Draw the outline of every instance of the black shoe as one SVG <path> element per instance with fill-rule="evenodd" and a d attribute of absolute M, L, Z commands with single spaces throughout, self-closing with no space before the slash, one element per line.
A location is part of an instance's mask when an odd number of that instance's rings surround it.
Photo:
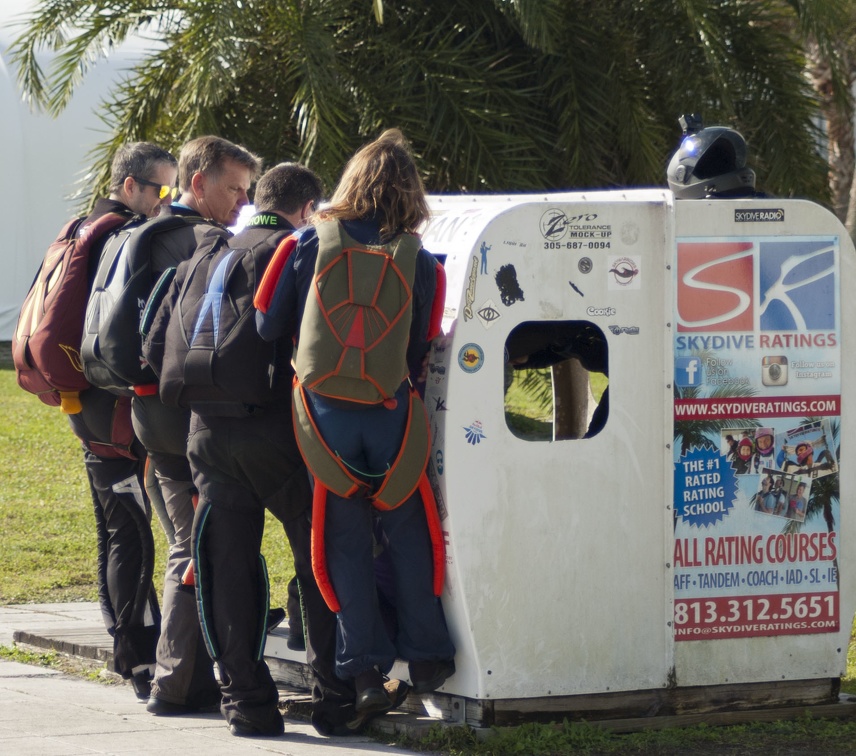
<path fill-rule="evenodd" d="M 148 670 L 135 674 L 130 679 L 135 695 L 140 701 L 147 701 L 151 693 L 151 684 L 152 678 L 150 673 Z"/>
<path fill-rule="evenodd" d="M 358 712 L 354 718 L 346 722 L 343 726 L 344 731 L 336 734 L 351 735 L 360 733 L 369 723 L 373 719 L 397 708 L 403 703 L 406 698 L 410 688 L 403 680 L 391 679 L 384 682 L 384 688 L 390 703 L 385 709 L 362 712 Z"/>
<path fill-rule="evenodd" d="M 383 710 L 357 713 L 353 702 L 336 705 L 329 701 L 313 704 L 310 719 L 311 724 L 319 734 L 328 737 L 334 736 L 341 737 L 352 736 L 361 733 L 372 720 L 400 706 L 406 698 L 410 688 L 403 680 L 391 679 L 384 682 L 384 687 L 389 699 L 389 707 Z"/>
<path fill-rule="evenodd" d="M 219 701 L 209 704 L 198 706 L 174 703 L 156 697 L 153 695 L 149 697 L 146 707 L 147 712 L 157 716 L 178 716 L 201 713 L 209 713 L 219 711 Z"/>
<path fill-rule="evenodd" d="M 267 618 L 267 632 L 270 633 L 280 625 L 286 618 L 286 613 L 283 608 L 277 607 L 269 610 Z"/>
<path fill-rule="evenodd" d="M 455 673 L 455 665 L 453 660 L 443 660 L 439 661 L 429 661 L 409 662 L 410 679 L 413 691 L 418 694 L 422 694 L 431 692 L 442 686 L 445 681 Z"/>
<path fill-rule="evenodd" d="M 229 728 L 232 735 L 240 737 L 277 737 L 284 734 L 284 725 L 282 716 L 278 713 L 265 723 L 254 722 L 232 711 L 228 724 Z"/>
<path fill-rule="evenodd" d="M 384 687 L 384 678 L 376 668 L 372 668 L 356 676 L 355 681 L 356 696 L 355 703 L 355 709 L 358 714 L 364 714 L 387 711 L 391 706 L 391 702 Z"/>

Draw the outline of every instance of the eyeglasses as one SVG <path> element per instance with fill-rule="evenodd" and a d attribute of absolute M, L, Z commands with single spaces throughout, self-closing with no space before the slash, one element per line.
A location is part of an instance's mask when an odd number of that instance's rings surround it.
<path fill-rule="evenodd" d="M 178 193 L 178 188 L 166 185 L 162 185 L 143 179 L 133 176 L 129 176 L 139 184 L 153 187 L 159 190 L 158 193 L 159 199 L 163 199 L 169 196 L 174 200 Z"/>

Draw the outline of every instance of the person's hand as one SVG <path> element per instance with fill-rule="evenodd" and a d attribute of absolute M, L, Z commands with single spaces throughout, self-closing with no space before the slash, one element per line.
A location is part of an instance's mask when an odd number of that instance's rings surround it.
<path fill-rule="evenodd" d="M 425 383 L 427 380 L 429 359 L 430 355 L 430 348 L 425 354 L 422 361 L 420 373 L 417 377 L 417 383 Z"/>

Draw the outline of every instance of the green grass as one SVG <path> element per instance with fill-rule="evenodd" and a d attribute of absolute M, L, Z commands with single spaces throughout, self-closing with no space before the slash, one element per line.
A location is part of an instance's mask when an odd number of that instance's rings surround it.
<path fill-rule="evenodd" d="M 36 666 L 41 666 L 51 668 L 56 668 L 59 657 L 55 651 L 40 652 L 30 651 L 4 646 L 0 646 L 0 659 Z"/>
<path fill-rule="evenodd" d="M 36 666 L 44 667 L 105 685 L 118 685 L 125 684 L 120 675 L 108 670 L 105 662 L 73 656 L 52 650 L 46 651 L 40 651 L 18 647 L 0 646 L 0 659 Z"/>
<path fill-rule="evenodd" d="M 0 370 L 0 409 L 3 421 L 0 425 L 0 530 L 3 534 L 3 547 L 0 551 L 0 604 L 97 601 L 95 521 L 79 443 L 71 433 L 66 419 L 57 408 L 47 406 L 16 386 L 14 370 Z M 263 548 L 269 570 L 272 605 L 285 606 L 287 582 L 293 574 L 293 560 L 281 525 L 268 513 Z M 153 527 L 156 550 L 156 585 L 160 593 L 167 551 L 166 541 L 155 517 Z"/>
<path fill-rule="evenodd" d="M 853 753 L 856 722 L 848 721 L 813 719 L 807 715 L 791 721 L 715 727 L 703 725 L 626 734 L 615 734 L 588 723 L 530 724 L 495 730 L 490 738 L 478 739 L 467 728 L 433 728 L 429 736 L 418 741 L 402 741 L 405 745 L 416 750 L 439 752 L 452 755 L 472 754 L 480 756 L 558 756 L 562 754 L 647 754 L 661 756 L 675 756 L 687 754 L 765 754 L 812 754 Z"/>

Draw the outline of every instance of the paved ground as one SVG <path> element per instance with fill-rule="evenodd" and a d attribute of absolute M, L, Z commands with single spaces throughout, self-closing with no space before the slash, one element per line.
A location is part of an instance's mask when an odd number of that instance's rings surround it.
<path fill-rule="evenodd" d="M 0 753 L 4 756 L 76 756 L 80 754 L 143 754 L 176 753 L 182 756 L 209 755 L 290 754 L 296 756 L 338 756 L 342 754 L 409 754 L 413 752 L 389 747 L 362 736 L 346 738 L 323 738 L 307 723 L 286 720 L 286 734 L 280 738 L 245 739 L 231 736 L 220 714 L 162 718 L 149 715 L 127 685 L 107 685 L 67 675 L 55 670 L 0 660 Z M 13 632 L 37 628 L 52 628 L 59 631 L 97 626 L 101 621 L 97 605 L 81 603 L 0 607 L 0 645 L 13 646 Z"/>

